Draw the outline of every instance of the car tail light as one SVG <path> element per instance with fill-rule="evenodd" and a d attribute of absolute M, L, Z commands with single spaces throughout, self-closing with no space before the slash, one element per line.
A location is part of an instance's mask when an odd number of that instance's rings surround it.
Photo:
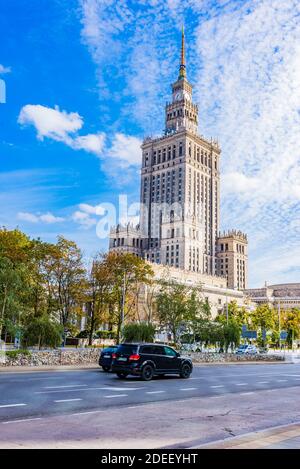
<path fill-rule="evenodd" d="M 116 353 L 112 353 L 112 358 L 115 359 L 116 357 Z"/>
<path fill-rule="evenodd" d="M 140 355 L 138 354 L 133 354 L 129 356 L 129 361 L 138 361 L 140 359 Z"/>

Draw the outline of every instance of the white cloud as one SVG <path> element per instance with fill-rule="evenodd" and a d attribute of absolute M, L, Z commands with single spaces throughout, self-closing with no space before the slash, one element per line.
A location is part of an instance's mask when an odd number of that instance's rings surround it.
<path fill-rule="evenodd" d="M 41 140 L 48 138 L 62 142 L 76 150 L 84 150 L 88 152 L 93 153 L 99 156 L 103 150 L 105 138 L 105 134 L 101 133 L 78 136 L 77 133 L 83 126 L 83 118 L 76 112 L 67 112 L 58 108 L 60 107 L 51 108 L 40 105 L 25 105 L 21 110 L 18 119 L 18 123 L 22 125 L 33 125 L 37 132 L 37 138 Z"/>
<path fill-rule="evenodd" d="M 79 206 L 80 211 L 81 211 L 87 214 L 93 214 L 102 215 L 105 213 L 105 209 L 99 204 L 100 205 L 93 206 L 89 204 L 83 203 L 82 202 Z"/>
<path fill-rule="evenodd" d="M 93 153 L 99 156 L 102 152 L 104 147 L 105 138 L 105 134 L 103 133 L 100 133 L 96 134 L 90 134 L 83 136 L 76 137 L 72 142 L 71 147 L 77 150 L 82 149 L 88 152 L 89 152 Z"/>
<path fill-rule="evenodd" d="M 141 165 L 141 140 L 133 136 L 126 135 L 121 133 L 116 133 L 112 142 L 111 147 L 107 150 L 105 155 L 111 158 L 119 160 L 122 166 Z"/>
<path fill-rule="evenodd" d="M 21 110 L 18 120 L 21 125 L 33 125 L 37 131 L 37 136 L 41 141 L 46 137 L 71 145 L 72 141 L 71 134 L 81 129 L 83 122 L 82 118 L 78 113 L 74 112 L 68 113 L 64 110 L 60 111 L 59 107 L 51 108 L 40 105 L 25 105 Z"/>
<path fill-rule="evenodd" d="M 17 214 L 17 218 L 23 221 L 25 221 L 33 223 L 37 223 L 39 220 L 38 216 L 35 215 L 27 212 L 20 212 Z"/>
<path fill-rule="evenodd" d="M 4 74 L 9 73 L 11 72 L 11 68 L 9 67 L 5 67 L 4 65 L 0 64 L 0 74 Z"/>
<path fill-rule="evenodd" d="M 80 225 L 85 228 L 89 228 L 97 223 L 97 220 L 94 218 L 90 217 L 90 215 L 88 213 L 80 211 L 75 211 L 72 215 L 72 220 L 76 223 Z"/>
<path fill-rule="evenodd" d="M 53 215 L 52 213 L 48 212 L 44 214 L 33 214 L 29 212 L 19 212 L 16 217 L 20 220 L 32 223 L 36 223 L 40 222 L 50 224 L 62 222 L 65 220 L 63 217 L 58 217 Z"/>

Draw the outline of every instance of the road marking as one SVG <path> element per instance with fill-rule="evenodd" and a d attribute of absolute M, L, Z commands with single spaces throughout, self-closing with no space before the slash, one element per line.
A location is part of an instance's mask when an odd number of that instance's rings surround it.
<path fill-rule="evenodd" d="M 181 388 L 180 391 L 188 391 L 195 390 L 198 388 Z"/>
<path fill-rule="evenodd" d="M 145 393 L 147 394 L 153 394 L 164 393 L 167 391 L 159 390 L 157 391 L 149 391 Z"/>
<path fill-rule="evenodd" d="M 276 382 L 286 382 L 289 380 L 283 379 L 278 379 L 280 380 L 276 380 Z"/>
<path fill-rule="evenodd" d="M 259 381 L 261 382 L 257 382 L 257 384 L 267 384 L 270 382 L 268 381 Z"/>
<path fill-rule="evenodd" d="M 43 387 L 43 389 L 55 389 L 62 388 L 79 387 L 85 387 L 89 385 L 85 384 L 77 384 L 79 385 L 74 384 L 73 385 L 69 385 L 55 386 L 51 386 Z"/>
<path fill-rule="evenodd" d="M 3 425 L 15 423 L 26 422 L 28 421 L 41 420 L 41 418 L 29 418 L 27 419 L 17 419 L 19 420 L 6 421 L 2 422 Z"/>
<path fill-rule="evenodd" d="M 95 410 L 97 411 L 92 411 L 82 412 L 74 413 L 67 415 L 65 415 L 65 417 L 72 416 L 85 415 L 90 414 L 101 413 L 106 411 L 104 410 Z"/>
<path fill-rule="evenodd" d="M 131 390 L 133 391 L 143 389 L 143 387 L 128 388 L 122 387 L 111 387 L 107 386 L 107 387 L 98 388 L 103 390 L 120 391 L 131 391 Z"/>
<path fill-rule="evenodd" d="M 248 385 L 248 383 L 235 383 L 236 386 L 244 386 Z"/>
<path fill-rule="evenodd" d="M 125 394 L 120 394 L 118 395 L 112 395 L 102 396 L 105 398 L 113 398 L 122 397 L 126 397 L 129 395 Z"/>
<path fill-rule="evenodd" d="M 15 407 L 21 406 L 25 406 L 28 404 L 23 403 L 19 403 L 17 404 L 12 404 L 0 405 L 0 408 Z"/>
<path fill-rule="evenodd" d="M 209 387 L 214 388 L 220 388 L 225 386 L 223 385 L 212 385 Z"/>
<path fill-rule="evenodd" d="M 245 393 L 241 393 L 241 395 L 252 395 L 256 393 L 253 392 L 243 392 Z"/>
<path fill-rule="evenodd" d="M 82 399 L 80 398 L 76 398 L 74 399 L 70 399 L 58 400 L 54 400 L 54 402 L 58 403 L 69 402 L 78 401 L 82 401 Z"/>
<path fill-rule="evenodd" d="M 99 387 L 93 387 L 91 388 L 73 389 L 64 389 L 58 390 L 40 391 L 34 392 L 34 394 L 56 393 L 71 392 L 84 392 L 94 390 L 102 390 L 107 388 Z"/>

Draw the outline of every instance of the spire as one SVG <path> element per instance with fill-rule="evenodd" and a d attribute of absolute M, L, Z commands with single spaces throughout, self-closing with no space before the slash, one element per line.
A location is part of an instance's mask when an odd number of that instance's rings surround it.
<path fill-rule="evenodd" d="M 186 72 L 185 53 L 185 39 L 184 32 L 184 28 L 182 25 L 182 36 L 181 51 L 181 55 L 179 73 L 179 79 L 182 79 L 186 77 Z"/>

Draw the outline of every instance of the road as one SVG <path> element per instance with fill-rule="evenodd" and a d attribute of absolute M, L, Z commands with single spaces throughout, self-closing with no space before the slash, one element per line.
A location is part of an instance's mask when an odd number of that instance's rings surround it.
<path fill-rule="evenodd" d="M 244 365 L 227 365 L 195 366 L 192 377 L 186 380 L 173 377 L 156 378 L 147 383 L 132 377 L 122 381 L 112 374 L 103 372 L 99 369 L 20 372 L 0 372 L 0 448 L 36 447 L 79 448 L 85 447 L 102 448 L 128 448 L 190 447 L 259 429 L 300 421 L 300 364 L 248 364 Z"/>

